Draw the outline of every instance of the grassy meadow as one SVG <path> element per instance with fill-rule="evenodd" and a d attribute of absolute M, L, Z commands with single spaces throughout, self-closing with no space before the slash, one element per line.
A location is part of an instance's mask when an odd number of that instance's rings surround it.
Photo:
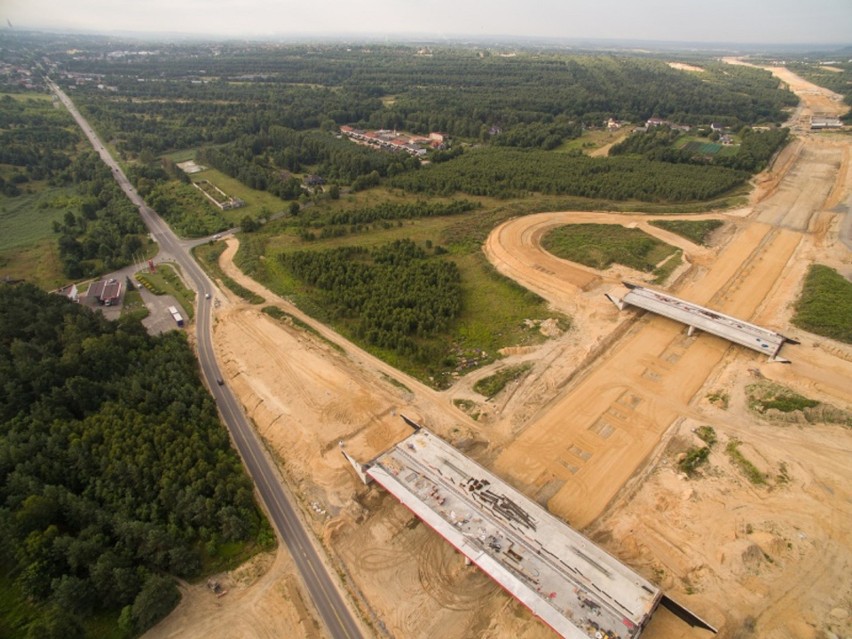
<path fill-rule="evenodd" d="M 542 244 L 545 249 L 558 257 L 583 264 L 603 271 L 613 264 L 620 264 L 644 272 L 651 272 L 660 264 L 677 252 L 676 248 L 657 239 L 638 229 L 630 229 L 619 225 L 575 224 L 556 228 L 544 237 Z"/>

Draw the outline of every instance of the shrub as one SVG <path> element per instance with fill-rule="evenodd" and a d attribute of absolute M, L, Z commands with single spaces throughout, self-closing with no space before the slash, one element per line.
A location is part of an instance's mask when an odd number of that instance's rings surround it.
<path fill-rule="evenodd" d="M 700 465 L 705 463 L 710 453 L 710 449 L 707 445 L 702 447 L 692 447 L 688 450 L 684 459 L 680 461 L 678 465 L 681 471 L 685 473 L 689 476 L 693 476 Z"/>

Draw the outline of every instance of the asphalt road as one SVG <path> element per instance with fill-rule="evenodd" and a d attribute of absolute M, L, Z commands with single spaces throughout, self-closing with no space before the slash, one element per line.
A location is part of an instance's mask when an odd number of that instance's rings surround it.
<path fill-rule="evenodd" d="M 215 286 L 192 258 L 186 247 L 155 212 L 139 196 L 117 163 L 65 93 L 48 78 L 47 83 L 73 116 L 131 201 L 138 207 L 141 217 L 160 248 L 159 258 L 175 261 L 195 287 L 198 294 L 198 305 L 196 314 L 197 348 L 200 365 L 225 423 L 276 528 L 289 550 L 318 612 L 333 639 L 354 639 L 363 637 L 359 627 L 329 574 L 279 477 L 266 455 L 260 441 L 230 389 L 216 381 L 222 379 L 213 350 L 211 325 L 212 305 L 216 292 Z"/>

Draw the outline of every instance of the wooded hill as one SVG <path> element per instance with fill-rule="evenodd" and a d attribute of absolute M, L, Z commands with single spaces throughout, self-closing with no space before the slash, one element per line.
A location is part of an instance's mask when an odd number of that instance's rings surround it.
<path fill-rule="evenodd" d="M 16 617 L 13 610 L 1 611 L 0 636 L 76 638 L 84 636 L 89 618 L 110 616 L 125 637 L 146 629 L 173 608 L 179 597 L 171 576 L 196 577 L 232 544 L 241 547 L 267 526 L 253 499 L 252 487 L 221 423 L 209 394 L 199 381 L 197 362 L 182 333 L 174 332 L 153 338 L 136 322 L 109 323 L 101 315 L 28 285 L 0 285 L 0 563 L 21 596 L 33 603 L 28 614 Z"/>

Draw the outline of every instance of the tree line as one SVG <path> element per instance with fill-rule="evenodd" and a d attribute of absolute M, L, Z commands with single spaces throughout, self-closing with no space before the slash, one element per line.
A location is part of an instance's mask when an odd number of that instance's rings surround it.
<path fill-rule="evenodd" d="M 25 621 L 3 618 L 0 627 L 16 624 L 10 631 L 18 637 L 75 639 L 84 636 L 84 622 L 93 617 L 111 617 L 125 637 L 140 633 L 172 609 L 179 596 L 170 574 L 188 578 L 199 575 L 208 559 L 216 556 L 223 544 L 254 539 L 264 524 L 253 499 L 252 488 L 220 422 L 209 394 L 200 383 L 196 361 L 183 333 L 174 332 L 151 338 L 137 321 L 110 323 L 99 314 L 28 285 L 0 286 L 0 472 L 0 559 L 17 589 L 35 604 L 36 618 Z"/>
<path fill-rule="evenodd" d="M 410 192 L 434 195 L 450 195 L 457 192 L 504 198 L 525 196 L 531 192 L 617 200 L 636 200 L 650 202 L 684 202 L 709 199 L 719 196 L 744 183 L 748 177 L 747 173 L 722 167 L 650 162 L 643 159 L 623 157 L 609 158 L 595 158 L 552 152 L 487 147 L 468 151 L 452 161 L 425 167 L 419 171 L 407 173 L 390 179 L 390 185 Z"/>

